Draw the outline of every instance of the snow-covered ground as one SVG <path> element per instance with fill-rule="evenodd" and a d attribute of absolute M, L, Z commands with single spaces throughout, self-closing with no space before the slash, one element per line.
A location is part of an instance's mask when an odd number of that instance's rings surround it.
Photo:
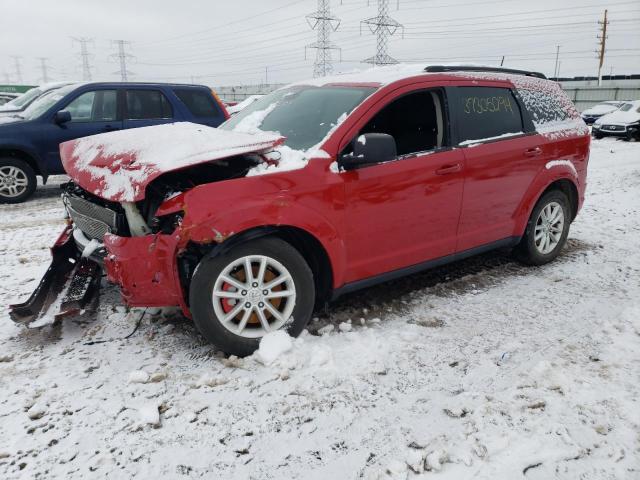
<path fill-rule="evenodd" d="M 333 307 L 330 318 L 319 318 L 300 339 L 270 338 L 260 353 L 243 360 L 225 358 L 203 342 L 191 324 L 172 312 L 146 314 L 139 329 L 128 339 L 142 310 L 124 311 L 113 288 L 104 288 L 98 317 L 30 330 L 15 326 L 7 317 L 5 304 L 30 293 L 49 262 L 48 248 L 62 226 L 62 213 L 55 184 L 39 190 L 34 200 L 19 206 L 0 207 L 0 478 L 125 478 L 326 479 L 429 478 L 452 479 L 640 479 L 640 144 L 606 140 L 593 142 L 587 202 L 573 226 L 565 253 L 551 265 L 531 269 L 512 262 L 506 252 L 497 252 L 351 295 Z"/>

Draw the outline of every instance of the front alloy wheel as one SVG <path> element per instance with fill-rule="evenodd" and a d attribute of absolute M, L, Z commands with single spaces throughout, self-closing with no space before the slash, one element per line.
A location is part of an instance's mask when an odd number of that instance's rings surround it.
<path fill-rule="evenodd" d="M 307 324 L 312 314 L 315 301 L 315 287 L 312 272 L 302 255 L 292 245 L 277 237 L 265 237 L 239 244 L 223 254 L 210 253 L 201 260 L 194 273 L 189 290 L 189 305 L 195 325 L 206 339 L 227 353 L 242 356 L 251 354 L 258 347 L 260 339 L 268 333 L 284 328 L 291 336 L 298 336 Z"/>
<path fill-rule="evenodd" d="M 219 275 L 214 285 L 212 297 L 214 311 L 224 327 L 237 335 L 248 338 L 257 338 L 282 327 L 291 316 L 296 300 L 296 291 L 292 276 L 285 266 L 273 258 L 262 255 L 252 255 L 239 258 L 228 265 Z"/>

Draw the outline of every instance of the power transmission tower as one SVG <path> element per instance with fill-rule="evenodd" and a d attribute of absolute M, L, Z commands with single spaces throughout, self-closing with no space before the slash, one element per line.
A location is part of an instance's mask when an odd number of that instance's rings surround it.
<path fill-rule="evenodd" d="M 126 51 L 127 46 L 130 46 L 130 42 L 123 40 L 114 40 L 113 42 L 118 46 L 118 52 L 111 55 L 110 58 L 115 59 L 119 62 L 120 68 L 119 72 L 114 73 L 120 73 L 121 81 L 126 82 L 129 76 L 134 74 L 127 69 L 127 60 L 133 60 L 135 57 Z"/>
<path fill-rule="evenodd" d="M 601 33 L 598 37 L 600 41 L 599 44 L 599 52 L 597 52 L 599 57 L 598 76 L 598 86 L 600 86 L 602 81 L 602 69 L 604 61 L 605 52 L 606 46 L 607 32 L 607 28 L 609 21 L 607 20 L 608 10 L 605 9 L 603 21 L 598 21 L 598 24 L 601 25 Z"/>
<path fill-rule="evenodd" d="M 15 72 L 16 82 L 21 84 L 23 80 L 22 76 L 21 63 L 22 56 L 12 56 L 13 60 L 14 60 Z"/>
<path fill-rule="evenodd" d="M 389 0 L 378 0 L 378 16 L 361 21 L 361 29 L 363 24 L 367 25 L 372 33 L 376 34 L 377 38 L 377 47 L 376 54 L 372 57 L 366 58 L 363 62 L 375 65 L 386 65 L 399 63 L 396 59 L 388 55 L 388 37 L 394 35 L 400 28 L 404 33 L 404 26 L 389 16 Z"/>
<path fill-rule="evenodd" d="M 306 57 L 306 49 L 311 48 L 316 49 L 316 57 L 314 65 L 313 77 L 322 77 L 333 72 L 332 55 L 332 50 L 341 50 L 330 39 L 331 32 L 337 30 L 340 24 L 340 19 L 332 15 L 330 9 L 330 0 L 318 0 L 317 11 L 306 16 L 307 22 L 312 29 L 317 31 L 317 39 L 315 43 L 310 44 L 305 47 L 305 59 Z"/>
<path fill-rule="evenodd" d="M 82 72 L 83 81 L 91 81 L 92 78 L 90 60 L 92 56 L 89 52 L 87 46 L 88 44 L 93 42 L 93 39 L 84 37 L 72 37 L 72 40 L 79 43 L 80 47 L 80 55 L 82 62 Z"/>
<path fill-rule="evenodd" d="M 42 82 L 44 83 L 48 83 L 49 79 L 48 74 L 48 66 L 46 62 L 47 62 L 48 58 L 44 57 L 37 57 L 40 61 L 40 65 L 42 77 Z"/>

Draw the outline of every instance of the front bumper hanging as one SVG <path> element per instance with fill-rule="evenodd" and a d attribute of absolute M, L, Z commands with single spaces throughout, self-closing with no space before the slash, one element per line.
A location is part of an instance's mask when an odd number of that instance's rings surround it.
<path fill-rule="evenodd" d="M 51 249 L 53 259 L 37 287 L 27 301 L 18 304 L 10 305 L 10 317 L 14 322 L 28 325 L 49 316 L 54 322 L 64 317 L 79 314 L 91 301 L 98 294 L 102 272 L 101 266 L 93 260 L 81 257 L 72 235 L 72 227 L 68 226 L 63 232 Z M 53 309 L 58 311 L 48 312 Z"/>

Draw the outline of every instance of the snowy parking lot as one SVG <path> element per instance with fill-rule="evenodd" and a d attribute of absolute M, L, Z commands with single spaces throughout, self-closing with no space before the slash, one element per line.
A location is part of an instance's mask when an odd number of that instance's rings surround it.
<path fill-rule="evenodd" d="M 0 207 L 0 478 L 124 478 L 327 479 L 430 478 L 453 479 L 640 479 L 640 142 L 593 141 L 586 204 L 572 227 L 567 248 L 556 262 L 536 269 L 513 263 L 508 252 L 500 251 L 413 276 L 345 297 L 290 345 L 272 359 L 256 354 L 245 359 L 227 358 L 202 341 L 192 324 L 173 311 L 124 310 L 114 287 L 104 286 L 97 315 L 31 330 L 14 325 L 8 318 L 6 305 L 31 293 L 49 263 L 49 248 L 64 224 L 56 179 L 26 204 Z"/>

